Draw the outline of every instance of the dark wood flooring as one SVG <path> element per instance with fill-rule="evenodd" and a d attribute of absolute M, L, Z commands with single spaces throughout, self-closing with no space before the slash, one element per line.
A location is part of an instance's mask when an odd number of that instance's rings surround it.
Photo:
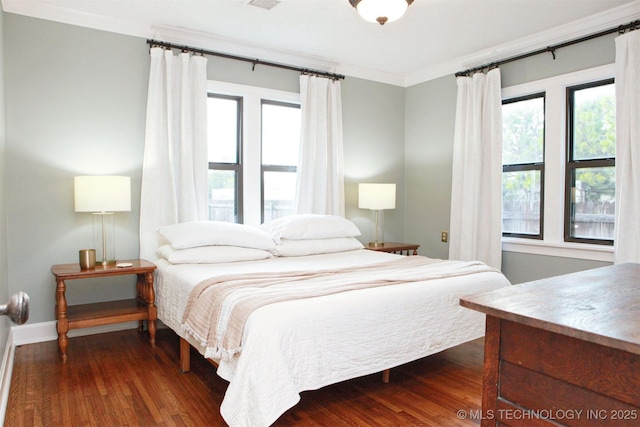
<path fill-rule="evenodd" d="M 170 330 L 162 329 L 158 332 L 156 348 L 151 347 L 146 336 L 134 330 L 71 338 L 68 347 L 69 361 L 64 365 L 59 360 L 56 341 L 20 346 L 16 351 L 9 401 L 5 421 L 6 427 L 39 426 L 225 426 L 218 409 L 228 383 L 216 375 L 215 368 L 196 353 L 192 354 L 191 373 L 179 373 L 179 338 Z M 303 393 L 300 402 L 280 417 L 274 426 L 458 426 L 479 425 L 478 421 L 468 419 L 469 412 L 480 410 L 483 351 L 483 340 L 477 340 L 391 370 L 391 381 L 387 384 L 382 383 L 381 374 L 371 375 Z"/>

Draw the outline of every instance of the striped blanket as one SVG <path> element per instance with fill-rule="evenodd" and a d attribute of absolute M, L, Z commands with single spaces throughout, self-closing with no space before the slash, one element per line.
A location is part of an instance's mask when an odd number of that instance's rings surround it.
<path fill-rule="evenodd" d="M 418 281 L 423 281 L 496 270 L 478 262 L 448 261 L 436 260 L 421 256 L 408 256 L 377 264 L 343 269 L 225 275 L 203 280 L 191 292 L 182 320 L 182 331 L 184 335 L 194 337 L 205 349 L 205 358 L 224 360 L 231 360 L 241 349 L 243 331 L 246 320 L 257 309 L 268 304 L 299 299 L 318 297 L 343 292 L 375 287 L 395 285 Z"/>

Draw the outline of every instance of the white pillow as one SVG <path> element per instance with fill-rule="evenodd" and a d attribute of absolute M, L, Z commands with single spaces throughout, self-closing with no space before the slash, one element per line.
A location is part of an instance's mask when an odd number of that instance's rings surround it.
<path fill-rule="evenodd" d="M 158 231 L 171 245 L 174 249 L 184 249 L 203 246 L 211 246 L 215 245 L 230 246 L 235 246 L 268 250 L 275 250 L 275 243 L 269 235 L 257 227 L 234 223 L 217 221 L 193 221 L 158 227 Z"/>
<path fill-rule="evenodd" d="M 265 250 L 235 246 L 204 246 L 185 249 L 176 249 L 168 245 L 163 245 L 157 251 L 158 256 L 167 260 L 173 264 L 189 264 L 212 263 L 221 263 L 243 261 L 260 260 L 274 257 L 271 253 Z"/>
<path fill-rule="evenodd" d="M 282 239 L 294 240 L 315 239 L 323 239 L 343 237 L 352 237 L 359 236 L 361 233 L 355 224 L 344 217 L 332 215 L 304 214 L 283 217 L 261 225 L 261 229 L 270 235 L 276 243 L 280 243 Z"/>
<path fill-rule="evenodd" d="M 362 243 L 353 237 L 338 237 L 340 238 L 317 239 L 295 240 L 288 240 L 284 239 L 276 246 L 277 256 L 287 257 L 339 252 L 354 250 L 363 248 Z"/>

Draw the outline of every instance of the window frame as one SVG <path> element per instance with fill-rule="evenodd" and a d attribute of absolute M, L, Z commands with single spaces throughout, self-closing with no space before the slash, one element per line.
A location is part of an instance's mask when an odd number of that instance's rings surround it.
<path fill-rule="evenodd" d="M 564 231 L 564 240 L 567 242 L 576 242 L 589 244 L 614 246 L 614 239 L 594 239 L 571 236 L 571 216 L 570 212 L 571 208 L 572 190 L 574 186 L 575 177 L 574 172 L 579 169 L 588 169 L 606 167 L 615 167 L 615 157 L 575 160 L 573 159 L 574 147 L 574 136 L 573 127 L 575 119 L 574 102 L 574 93 L 579 90 L 614 84 L 615 82 L 614 78 L 609 78 L 570 86 L 566 88 L 566 115 L 567 119 L 566 134 L 566 155 L 565 178 Z"/>
<path fill-rule="evenodd" d="M 519 163 L 509 164 L 503 164 L 503 177 L 505 172 L 540 171 L 540 208 L 539 213 L 540 217 L 539 224 L 539 234 L 514 233 L 502 231 L 502 237 L 509 237 L 529 239 L 544 240 L 544 200 L 545 176 L 546 136 L 546 95 L 544 91 L 536 93 L 508 98 L 502 100 L 502 105 L 539 98 L 543 98 L 543 146 L 542 150 L 544 159 L 540 162 Z"/>
<path fill-rule="evenodd" d="M 546 96 L 545 109 L 545 177 L 544 192 L 545 196 L 544 225 L 544 238 L 541 240 L 502 236 L 502 249 L 506 252 L 511 252 L 609 262 L 613 262 L 613 246 L 597 245 L 578 242 L 568 242 L 564 241 L 565 166 L 566 162 L 566 87 L 610 78 L 614 77 L 615 71 L 614 63 L 592 68 L 502 88 L 502 100 L 544 91 Z"/>
<path fill-rule="evenodd" d="M 262 223 L 263 210 L 262 205 L 263 189 L 262 184 L 261 157 L 261 103 L 262 99 L 279 102 L 301 105 L 300 93 L 253 86 L 209 80 L 207 84 L 207 92 L 227 96 L 235 96 L 243 98 L 241 138 L 242 188 L 242 223 L 249 225 L 258 226 Z"/>

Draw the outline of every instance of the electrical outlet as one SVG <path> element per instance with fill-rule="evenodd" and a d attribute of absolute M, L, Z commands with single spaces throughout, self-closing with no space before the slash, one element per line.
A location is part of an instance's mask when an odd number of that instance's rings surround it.
<path fill-rule="evenodd" d="M 448 232 L 446 231 L 442 231 L 441 236 L 441 241 L 446 243 L 447 241 L 448 243 Z"/>

